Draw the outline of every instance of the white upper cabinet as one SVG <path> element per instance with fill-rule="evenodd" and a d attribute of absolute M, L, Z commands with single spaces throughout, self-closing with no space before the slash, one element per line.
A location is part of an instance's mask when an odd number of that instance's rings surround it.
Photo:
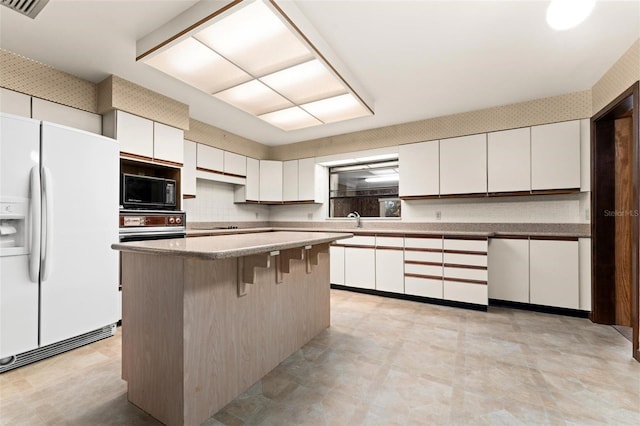
<path fill-rule="evenodd" d="M 98 134 L 102 134 L 102 118 L 100 115 L 34 97 L 32 103 L 31 117 L 38 120 L 46 121 Z"/>
<path fill-rule="evenodd" d="M 0 88 L 0 112 L 31 118 L 31 96 L 21 93 L 3 88 Z"/>
<path fill-rule="evenodd" d="M 440 194 L 446 195 L 453 194 L 474 194 L 487 192 L 487 151 L 486 134 L 478 134 L 469 136 L 440 140 Z"/>
<path fill-rule="evenodd" d="M 224 163 L 224 172 L 228 174 L 237 176 L 241 177 L 245 177 L 247 173 L 247 160 L 246 156 L 230 152 L 224 151 L 223 157 Z"/>
<path fill-rule="evenodd" d="M 399 146 L 399 193 L 400 197 L 438 195 L 440 190 L 439 140 L 426 142 L 402 145 Z"/>
<path fill-rule="evenodd" d="M 570 121 L 531 127 L 531 190 L 564 189 L 580 188 L 581 181 L 580 160 L 580 120 Z"/>
<path fill-rule="evenodd" d="M 283 184 L 282 193 L 283 201 L 299 201 L 299 160 L 290 160 L 282 162 Z"/>
<path fill-rule="evenodd" d="M 590 119 L 582 119 L 580 122 L 581 162 L 580 166 L 581 172 L 581 191 L 586 192 L 590 192 L 591 166 L 591 147 L 590 143 L 591 139 L 590 128 Z"/>
<path fill-rule="evenodd" d="M 508 192 L 531 191 L 531 158 L 530 149 L 531 131 L 529 127 L 489 133 L 487 143 L 488 193 L 501 192 Z"/>
<path fill-rule="evenodd" d="M 245 185 L 246 195 L 246 200 L 251 201 L 256 201 L 260 200 L 260 161 L 252 158 L 247 157 L 246 162 L 247 166 L 246 187 Z"/>
<path fill-rule="evenodd" d="M 153 121 L 121 111 L 116 111 L 114 137 L 120 142 L 120 153 L 131 154 L 149 159 L 153 158 L 154 149 L 153 144 Z M 112 136 L 106 131 L 108 127 L 105 122 L 105 135 Z"/>
<path fill-rule="evenodd" d="M 223 173 L 224 169 L 224 151 L 220 149 L 207 145 L 198 143 L 197 146 L 197 168 L 204 169 L 208 171 Z"/>
<path fill-rule="evenodd" d="M 197 143 L 188 140 L 184 140 L 183 164 L 181 178 L 181 186 L 182 196 L 196 196 L 196 181 L 197 183 L 196 171 Z"/>
<path fill-rule="evenodd" d="M 322 199 L 322 187 L 318 179 L 322 179 L 323 175 L 320 171 L 322 166 L 317 165 L 314 158 L 306 158 L 298 160 L 298 200 L 305 201 L 312 200 L 319 203 Z"/>
<path fill-rule="evenodd" d="M 184 162 L 184 131 L 161 123 L 153 122 L 154 132 L 154 137 L 153 156 L 154 160 L 168 161 L 172 163 L 183 164 Z"/>
<path fill-rule="evenodd" d="M 175 166 L 182 166 L 184 161 L 184 134 L 183 130 L 176 128 L 141 117 L 121 111 L 112 111 L 103 115 L 102 124 L 102 133 L 119 141 L 121 154 L 128 154 L 146 160 L 155 160 L 162 163 L 169 163 Z"/>
<path fill-rule="evenodd" d="M 283 164 L 281 161 L 265 160 L 260 160 L 260 181 L 259 186 L 260 202 L 283 202 Z"/>

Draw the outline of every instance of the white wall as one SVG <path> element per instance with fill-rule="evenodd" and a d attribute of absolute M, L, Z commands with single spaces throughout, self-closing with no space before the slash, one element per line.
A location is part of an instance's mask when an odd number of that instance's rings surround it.
<path fill-rule="evenodd" d="M 197 197 L 183 200 L 183 208 L 187 213 L 187 222 L 208 222 L 227 221 L 231 222 L 246 221 L 269 221 L 269 210 L 268 206 L 248 204 L 234 204 L 234 185 L 230 184 L 198 179 L 197 182 Z"/>

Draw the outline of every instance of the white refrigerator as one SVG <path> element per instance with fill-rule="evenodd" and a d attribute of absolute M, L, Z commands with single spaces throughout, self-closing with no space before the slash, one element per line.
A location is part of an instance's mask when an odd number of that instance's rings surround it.
<path fill-rule="evenodd" d="M 118 316 L 118 256 L 109 246 L 118 241 L 119 149 L 117 141 L 98 135 L 50 123 L 0 113 L 0 372 L 39 359 L 112 335 Z"/>

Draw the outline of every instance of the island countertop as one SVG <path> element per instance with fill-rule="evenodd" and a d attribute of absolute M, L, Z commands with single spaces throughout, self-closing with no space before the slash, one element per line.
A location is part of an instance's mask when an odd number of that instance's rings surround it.
<path fill-rule="evenodd" d="M 321 232 L 272 231 L 268 232 L 248 233 L 191 238 L 155 240 L 119 243 L 111 245 L 112 249 L 123 251 L 203 258 L 208 259 L 221 259 L 246 256 L 262 253 L 318 244 L 328 243 L 336 240 L 349 238 L 354 235 L 349 233 Z"/>

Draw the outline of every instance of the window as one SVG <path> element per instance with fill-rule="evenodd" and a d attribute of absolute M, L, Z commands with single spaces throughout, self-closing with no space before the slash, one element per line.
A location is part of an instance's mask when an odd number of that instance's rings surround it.
<path fill-rule="evenodd" d="M 346 165 L 329 168 L 329 217 L 346 217 L 351 212 L 357 212 L 363 217 L 400 217 L 400 209 L 401 205 L 399 197 L 398 186 L 399 177 L 398 170 L 398 160 L 381 162 Z"/>

